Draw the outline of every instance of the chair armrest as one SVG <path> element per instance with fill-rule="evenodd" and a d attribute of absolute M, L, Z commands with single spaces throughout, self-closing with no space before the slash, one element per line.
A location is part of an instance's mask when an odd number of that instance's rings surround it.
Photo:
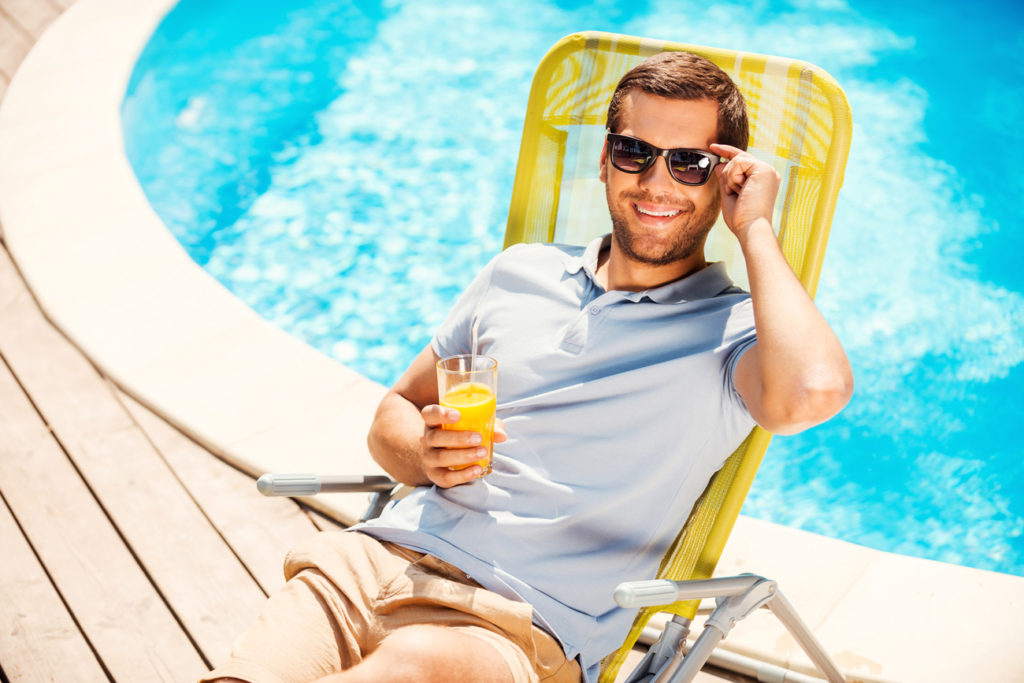
<path fill-rule="evenodd" d="M 307 473 L 265 473 L 257 481 L 257 489 L 265 496 L 311 496 L 323 492 L 374 492 L 391 491 L 398 483 L 386 476 L 376 475 L 319 475 Z"/>

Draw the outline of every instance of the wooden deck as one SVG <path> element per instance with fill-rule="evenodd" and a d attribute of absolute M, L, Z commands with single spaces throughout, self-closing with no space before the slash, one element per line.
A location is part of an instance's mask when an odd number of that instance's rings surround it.
<path fill-rule="evenodd" d="M 208 453 L 113 386 L 43 317 L 4 249 L 0 254 L 0 510 L 0 665 L 2 681 L 55 680 L 192 681 L 229 652 L 232 639 L 251 624 L 266 596 L 282 584 L 281 563 L 287 548 L 301 538 L 336 524 L 288 499 L 266 499 L 257 493 L 252 479 Z"/>
<path fill-rule="evenodd" d="M 290 544 L 321 529 L 338 527 L 337 523 L 288 499 L 267 499 L 257 493 L 252 479 L 206 451 L 114 386 L 43 316 L 0 241 L 0 681 L 193 681 L 228 654 L 233 638 L 250 625 L 267 595 L 284 583 L 280 565 Z M 0 0 L 0 100 L 18 67 L 40 35 L 75 0 Z"/>
<path fill-rule="evenodd" d="M 74 4 L 74 0 L 0 0 L 0 99 L 1 99 L 17 68 L 41 34 L 61 13 Z"/>

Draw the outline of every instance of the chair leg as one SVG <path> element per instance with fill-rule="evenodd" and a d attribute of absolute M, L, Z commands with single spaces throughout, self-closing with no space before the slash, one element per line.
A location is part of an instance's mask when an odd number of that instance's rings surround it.
<path fill-rule="evenodd" d="M 666 669 L 664 674 L 655 679 L 654 683 L 689 683 L 694 680 L 725 635 L 721 630 L 713 626 L 709 627 L 707 624 L 685 656 L 681 647 L 678 661 L 672 670 Z"/>
<path fill-rule="evenodd" d="M 845 683 L 845 679 L 827 653 L 779 590 L 776 582 L 755 575 L 746 574 L 738 576 L 699 580 L 679 581 L 655 580 L 622 584 L 616 589 L 615 598 L 620 606 L 627 607 L 653 606 L 684 600 L 712 597 L 716 598 L 716 607 L 705 623 L 704 630 L 686 656 L 682 655 L 685 639 L 679 644 L 678 654 L 657 670 L 657 675 L 649 679 L 654 683 L 688 683 L 696 676 L 720 641 L 726 637 L 736 623 L 762 607 L 767 607 L 775 614 L 830 683 Z"/>
<path fill-rule="evenodd" d="M 845 683 L 845 678 L 830 656 L 782 593 L 778 591 L 768 603 L 768 607 L 783 624 L 808 656 L 825 676 L 830 683 Z"/>
<path fill-rule="evenodd" d="M 383 491 L 377 491 L 372 495 L 370 505 L 359 521 L 364 522 L 368 520 L 377 518 L 381 514 L 400 486 L 397 486 L 389 490 Z"/>
<path fill-rule="evenodd" d="M 652 683 L 657 680 L 664 680 L 664 676 L 673 673 L 681 662 L 691 620 L 676 614 L 666 625 L 661 635 L 650 647 L 647 653 L 640 663 L 627 678 L 626 683 Z"/>

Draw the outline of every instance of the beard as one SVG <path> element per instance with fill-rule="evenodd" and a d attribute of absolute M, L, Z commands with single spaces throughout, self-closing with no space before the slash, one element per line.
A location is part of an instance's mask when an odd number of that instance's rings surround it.
<path fill-rule="evenodd" d="M 698 214 L 692 201 L 685 199 L 680 207 L 682 225 L 664 229 L 673 231 L 666 239 L 659 238 L 655 230 L 636 223 L 632 211 L 632 202 L 671 203 L 643 193 L 626 192 L 619 194 L 618 201 L 613 201 L 609 191 L 608 202 L 613 228 L 613 236 L 624 256 L 633 261 L 654 266 L 663 266 L 687 259 L 703 247 L 707 236 L 717 219 L 720 209 L 720 198 L 716 193 L 715 198 L 705 210 Z M 671 205 L 680 205 L 680 198 L 672 198 Z"/>

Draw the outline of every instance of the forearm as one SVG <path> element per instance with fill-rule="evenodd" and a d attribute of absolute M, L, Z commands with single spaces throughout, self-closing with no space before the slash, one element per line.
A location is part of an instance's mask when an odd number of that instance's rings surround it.
<path fill-rule="evenodd" d="M 756 390 L 768 421 L 773 421 L 779 432 L 797 431 L 828 419 L 847 403 L 852 391 L 852 373 L 845 353 L 839 341 L 786 261 L 768 220 L 760 219 L 738 236 L 746 260 L 758 340 L 756 348 Z"/>
<path fill-rule="evenodd" d="M 422 441 L 424 430 L 424 420 L 419 409 L 411 401 L 391 390 L 379 405 L 368 435 L 368 446 L 371 456 L 388 474 L 401 483 L 417 486 L 431 484 L 425 473 L 422 457 Z"/>

